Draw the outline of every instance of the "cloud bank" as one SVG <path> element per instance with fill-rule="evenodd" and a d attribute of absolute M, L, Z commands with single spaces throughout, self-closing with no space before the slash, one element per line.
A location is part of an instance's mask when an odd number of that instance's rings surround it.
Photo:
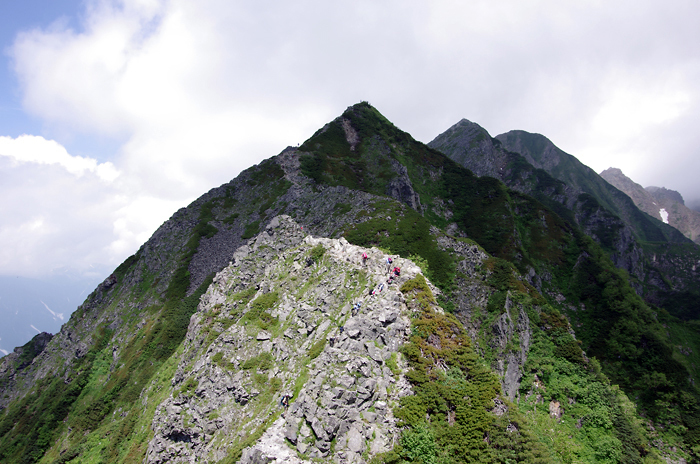
<path fill-rule="evenodd" d="M 2 198 L 23 198 L 24 207 L 3 201 L 0 211 L 9 221 L 0 228 L 0 271 L 27 274 L 68 264 L 88 270 L 90 263 L 118 264 L 176 210 L 209 189 L 231 179 L 244 168 L 304 140 L 349 105 L 367 99 L 397 125 L 426 143 L 463 117 L 479 123 L 493 135 L 513 129 L 539 132 L 598 171 L 615 165 L 639 183 L 662 185 L 681 191 L 686 198 L 700 197 L 700 189 L 691 175 L 700 169 L 698 124 L 700 120 L 700 28 L 696 27 L 700 4 L 687 0 L 668 5 L 660 2 L 536 1 L 451 1 L 255 2 L 212 0 L 89 0 L 78 31 L 57 23 L 49 28 L 19 33 L 10 53 L 27 112 L 44 122 L 47 134 L 0 140 L 15 148 L 13 154 L 0 156 Z M 78 158 L 62 147 L 91 135 L 123 141 L 116 153 L 96 153 Z"/>

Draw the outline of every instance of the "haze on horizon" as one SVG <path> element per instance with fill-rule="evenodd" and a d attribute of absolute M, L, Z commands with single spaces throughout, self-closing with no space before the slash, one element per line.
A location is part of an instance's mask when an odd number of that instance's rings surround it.
<path fill-rule="evenodd" d="M 0 276 L 39 277 L 67 271 L 93 277 L 104 275 L 134 252 L 165 219 L 206 191 L 235 177 L 240 171 L 308 138 L 314 131 L 358 101 L 367 100 L 396 125 L 426 143 L 464 117 L 479 124 L 493 136 L 514 129 L 540 133 L 598 172 L 616 166 L 641 186 L 656 185 L 679 191 L 690 204 L 700 199 L 700 187 L 694 179 L 700 168 L 700 52 L 700 2 L 654 2 L 541 1 L 525 4 L 517 1 L 435 2 L 270 2 L 154 0 L 58 0 L 48 5 L 30 0 L 0 3 L 3 54 L 0 75 Z"/>

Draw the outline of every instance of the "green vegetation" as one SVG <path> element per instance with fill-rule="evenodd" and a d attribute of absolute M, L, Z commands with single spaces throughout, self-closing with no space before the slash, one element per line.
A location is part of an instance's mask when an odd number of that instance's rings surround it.
<path fill-rule="evenodd" d="M 183 384 L 177 394 L 187 396 L 193 396 L 195 391 L 198 386 L 198 382 L 194 377 L 190 377 Z"/>
<path fill-rule="evenodd" d="M 323 338 L 322 338 L 311 346 L 308 351 L 308 356 L 309 360 L 312 360 L 319 356 L 323 350 L 326 344 L 327 340 L 324 336 Z"/>
<path fill-rule="evenodd" d="M 325 254 L 326 250 L 321 244 L 318 244 L 310 250 L 309 258 L 310 256 L 310 258 L 314 263 L 319 261 L 322 257 Z"/>
<path fill-rule="evenodd" d="M 248 288 L 239 292 L 233 294 L 228 297 L 231 302 L 237 302 L 244 306 L 247 305 L 250 300 L 254 297 L 258 290 L 252 286 Z"/>
<path fill-rule="evenodd" d="M 700 420 L 696 420 L 698 391 L 688 383 L 688 369 L 674 357 L 672 348 L 654 313 L 631 289 L 628 276 L 615 268 L 604 250 L 579 230 L 570 211 L 548 202 L 558 214 L 529 197 L 508 189 L 494 178 L 480 178 L 438 153 L 418 143 L 386 121 L 375 109 L 364 103 L 348 109 L 343 116 L 358 133 L 360 142 L 351 153 L 339 118 L 301 146 L 309 153 L 307 174 L 319 182 L 356 188 L 379 195 L 385 195 L 386 180 L 379 169 L 354 170 L 358 158 L 367 166 L 390 166 L 393 159 L 404 165 L 425 210 L 424 216 L 391 200 L 375 203 L 370 210 L 358 212 L 356 219 L 361 222 L 347 226 L 343 234 L 353 244 L 380 247 L 405 257 L 418 256 L 428 263 L 426 275 L 444 291 L 441 301 L 449 311 L 453 309 L 451 291 L 455 275 L 453 257 L 438 248 L 429 226 L 445 227 L 451 221 L 497 259 L 487 264 L 494 293 L 490 296 L 484 322 L 491 321 L 501 313 L 508 294 L 521 294 L 540 305 L 552 304 L 542 314 L 542 323 L 560 330 L 552 339 L 554 356 L 561 361 L 581 366 L 586 364 L 582 349 L 599 359 L 604 372 L 636 401 L 642 413 L 661 423 L 677 423 L 675 435 L 689 446 L 697 444 L 696 433 L 700 434 Z M 532 267 L 536 272 L 551 276 L 551 280 L 543 282 L 545 298 L 513 276 L 514 272 L 527 273 Z M 568 323 L 554 307 L 567 308 L 553 298 L 557 293 L 564 297 L 567 304 L 586 309 L 567 313 L 575 323 L 578 342 L 568 333 Z M 548 188 L 561 190 L 563 183 L 537 170 L 533 174 Z M 610 250 L 615 231 L 604 228 L 595 232 L 604 247 Z M 601 210 L 598 201 L 591 195 L 581 199 L 584 209 Z M 513 156 L 511 169 L 517 170 L 518 158 Z M 690 294 L 677 297 L 694 300 Z"/>
<path fill-rule="evenodd" d="M 113 274 L 117 277 L 117 281 L 121 281 L 129 270 L 138 262 L 140 255 L 140 249 L 138 252 L 130 256 L 116 268 Z"/>
<path fill-rule="evenodd" d="M 333 215 L 336 216 L 341 216 L 346 214 L 352 210 L 352 205 L 351 205 L 347 203 L 337 203 L 334 207 L 334 211 Z"/>
<path fill-rule="evenodd" d="M 34 390 L 2 412 L 0 419 L 0 436 L 4 437 L 0 445 L 0 460 L 7 462 L 30 463 L 38 461 L 52 443 L 61 427 L 61 422 L 67 417 L 76 401 L 87 384 L 93 364 L 100 351 L 105 347 L 112 333 L 103 327 L 98 333 L 92 349 L 79 361 L 80 375 L 67 385 L 61 377 L 52 377 L 41 380 Z M 87 417 L 88 422 L 93 418 Z"/>
<path fill-rule="evenodd" d="M 679 456 L 700 460 L 700 395 L 695 384 L 700 364 L 699 328 L 700 292 L 696 288 L 657 297 L 668 304 L 664 309 L 648 306 L 631 288 L 629 276 L 615 267 L 608 256 L 618 231 L 612 226 L 595 230 L 600 246 L 580 231 L 570 211 L 541 195 L 535 199 L 508 189 L 495 179 L 477 176 L 397 129 L 367 103 L 354 106 L 302 145 L 301 170 L 319 185 L 344 186 L 385 197 L 389 183 L 398 176 L 413 199 L 420 198 L 420 213 L 395 199 L 377 200 L 346 223 L 341 233 L 353 244 L 376 247 L 415 261 L 443 293 L 436 299 L 422 274 L 400 286 L 411 308 L 411 335 L 401 352 L 401 364 L 395 352 L 385 363 L 396 377 L 405 359 L 415 395 L 403 397 L 394 413 L 405 429 L 395 449 L 371 460 L 376 463 L 515 462 L 597 462 L 652 463 L 661 460 L 654 446 L 678 449 Z M 142 462 L 151 428 L 140 407 L 152 408 L 170 393 L 191 397 L 199 386 L 192 376 L 173 390 L 170 383 L 178 363 L 172 358 L 182 344 L 189 322 L 213 276 L 193 290 L 189 267 L 201 242 L 217 235 L 216 221 L 244 226 L 243 240 L 257 234 L 267 215 L 288 207 L 281 199 L 290 186 L 277 162 L 267 160 L 243 174 L 255 194 L 240 212 L 227 211 L 238 203 L 229 186 L 225 196 L 194 204 L 200 211 L 193 232 L 168 271 L 175 271 L 163 295 L 155 288 L 160 277 L 141 263 L 143 249 L 127 259 L 113 272 L 119 283 L 134 274 L 139 280 L 126 299 L 112 301 L 114 314 L 137 301 L 148 301 L 149 307 L 130 313 L 126 310 L 99 327 L 88 352 L 68 369 L 61 367 L 0 413 L 0 462 L 51 462 Z M 270 313 L 280 299 L 276 291 L 260 294 L 247 280 L 204 317 L 203 350 L 238 319 L 251 336 L 258 328 L 278 334 L 287 326 Z M 529 350 L 516 405 L 500 397 L 500 379 L 489 369 L 503 353 L 519 355 L 523 334 L 513 333 L 505 346 L 493 346 L 493 324 L 508 310 L 513 323 L 522 310 L 530 320 Z M 472 277 L 457 272 L 456 254 L 439 246 L 440 233 L 448 224 L 492 255 Z M 271 377 L 273 356 L 261 351 L 239 365 L 259 394 L 254 400 L 257 415 L 282 387 L 281 378 Z M 462 326 L 455 283 L 482 277 L 491 289 L 484 309 L 470 308 L 474 344 Z M 270 412 L 261 425 L 246 430 L 227 458 L 235 463 L 244 447 L 256 440 L 277 416 Z M 683 244 L 644 243 L 645 250 L 669 257 L 668 263 L 688 250 Z M 560 193 L 564 184 L 536 169 L 525 181 Z M 578 197 L 581 214 L 602 214 L 601 202 L 594 191 Z M 129 338 L 114 341 L 106 323 L 120 323 L 134 331 Z M 307 348 L 305 361 L 313 361 L 324 351 L 325 335 Z M 28 366 L 39 350 L 27 343 L 16 367 Z M 324 278 L 316 273 L 295 290 L 298 299 Z M 528 167 L 516 156 L 509 159 L 509 175 L 518 176 Z M 308 368 L 302 368 L 292 386 L 295 398 L 309 377 Z M 541 280 L 541 294 L 519 276 L 532 270 Z M 336 203 L 331 214 L 338 219 L 354 210 L 350 203 Z M 323 263 L 326 249 L 320 244 L 308 251 L 309 260 Z M 670 279 L 688 278 L 662 268 L 649 267 L 649 273 Z M 226 370 L 237 367 L 217 351 L 211 362 Z M 661 239 L 668 231 L 642 228 L 639 236 Z M 406 168 L 408 179 L 395 168 L 399 164 Z M 86 305 L 71 320 L 85 317 Z M 356 281 L 363 286 L 368 278 L 359 274 Z"/>
<path fill-rule="evenodd" d="M 118 406 L 130 409 L 148 382 L 179 345 L 185 335 L 190 317 L 196 309 L 200 297 L 212 281 L 214 275 L 210 275 L 190 296 L 186 296 L 190 281 L 187 268 L 202 238 L 212 236 L 218 231 L 207 222 L 213 219 L 214 200 L 201 205 L 199 220 L 179 260 L 179 265 L 165 292 L 165 301 L 160 308 L 158 320 L 147 326 L 122 349 L 122 362 L 105 382 L 108 365 L 105 361 L 112 332 L 103 327 L 96 336 L 92 347 L 84 357 L 74 360 L 72 368 L 76 374 L 65 379 L 60 375 L 42 381 L 34 393 L 30 393 L 0 414 L 0 460 L 11 462 L 37 462 L 60 434 L 70 430 L 68 443 L 74 443 L 57 462 L 67 462 L 83 452 L 85 436 L 102 425 L 106 417 Z M 118 444 L 133 432 L 136 421 L 129 418 L 124 421 L 118 432 L 104 439 L 107 453 L 118 453 Z M 138 264 L 139 252 L 128 259 L 114 271 L 119 281 Z M 140 288 L 141 292 L 149 290 Z"/>
<path fill-rule="evenodd" d="M 407 258 L 411 256 L 420 256 L 428 265 L 428 278 L 443 289 L 450 289 L 454 276 L 454 263 L 450 254 L 440 249 L 435 238 L 430 234 L 430 223 L 422 216 L 413 210 L 391 200 L 376 202 L 373 206 L 375 210 L 372 218 L 358 224 L 350 225 L 343 234 L 349 242 L 366 247 L 375 246 L 389 250 L 394 254 Z"/>
<path fill-rule="evenodd" d="M 243 319 L 244 323 L 255 323 L 261 330 L 267 330 L 271 327 L 276 326 L 278 322 L 277 318 L 270 315 L 267 311 L 275 305 L 279 297 L 277 292 L 272 292 L 261 295 L 250 303 L 250 310 L 244 315 Z"/>
<path fill-rule="evenodd" d="M 261 220 L 256 220 L 246 225 L 246 226 L 243 233 L 241 238 L 243 239 L 247 239 L 251 238 L 259 233 L 260 221 Z"/>
<path fill-rule="evenodd" d="M 393 412 L 407 428 L 394 452 L 406 462 L 438 463 L 445 462 L 549 462 L 549 458 L 544 448 L 530 432 L 515 410 L 510 412 L 511 420 L 504 420 L 490 413 L 500 392 L 500 385 L 494 374 L 481 363 L 461 325 L 453 315 L 436 313 L 434 298 L 421 275 L 402 285 L 401 291 L 409 298 L 409 306 L 416 306 L 420 312 L 411 322 L 412 334 L 409 341 L 401 350 L 411 368 L 406 376 L 413 386 L 415 394 L 401 398 L 401 406 Z M 515 432 L 505 430 L 511 422 L 517 422 L 520 426 Z M 395 456 L 384 457 L 384 462 L 392 462 Z"/>
<path fill-rule="evenodd" d="M 251 358 L 247 360 L 241 364 L 241 369 L 247 370 L 251 370 L 258 369 L 262 371 L 269 370 L 272 366 L 273 359 L 271 354 L 268 352 L 263 352 L 258 355 Z"/>
<path fill-rule="evenodd" d="M 226 217 L 222 222 L 228 225 L 232 225 L 239 216 L 239 213 L 235 213 Z"/>

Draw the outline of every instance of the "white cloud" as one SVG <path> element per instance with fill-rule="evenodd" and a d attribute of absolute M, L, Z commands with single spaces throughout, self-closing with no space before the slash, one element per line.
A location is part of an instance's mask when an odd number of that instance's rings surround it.
<path fill-rule="evenodd" d="M 113 262 L 115 258 L 106 253 L 105 248 L 113 238 L 111 232 L 114 210 L 122 204 L 114 198 L 114 184 L 108 184 L 93 171 L 86 171 L 79 176 L 67 171 L 65 167 L 56 163 L 47 164 L 26 162 L 18 163 L 15 158 L 0 156 L 0 211 L 3 220 L 0 224 L 0 274 L 7 275 L 35 276 L 49 274 L 56 268 L 67 267 L 81 271 L 89 269 L 91 264 Z"/>
<path fill-rule="evenodd" d="M 311 0 L 278 3 L 217 0 L 88 0 L 82 28 L 74 31 L 59 23 L 48 29 L 20 33 L 10 51 L 26 110 L 46 124 L 47 130 L 77 138 L 87 135 L 126 140 L 114 156 L 73 157 L 58 143 L 38 137 L 0 138 L 0 154 L 4 143 L 15 150 L 1 165 L 0 175 L 14 178 L 10 186 L 0 184 L 0 193 L 29 197 L 30 203 L 0 227 L 0 263 L 5 263 L 6 244 L 18 239 L 26 261 L 22 269 L 34 269 L 41 260 L 31 257 L 66 239 L 70 231 L 91 230 L 84 249 L 72 248 L 82 262 L 124 259 L 169 215 L 210 188 L 227 181 L 252 164 L 300 142 L 350 104 L 367 99 L 398 126 L 426 142 L 465 116 L 495 134 L 516 128 L 542 133 L 596 169 L 600 160 L 620 162 L 617 167 L 638 166 L 642 149 L 645 171 L 658 173 L 653 159 L 670 135 L 690 131 L 700 120 L 698 108 L 698 3 L 683 0 L 672 7 L 659 3 L 542 0 L 527 3 L 502 0 L 464 2 L 448 1 L 326 2 Z M 687 158 L 696 139 L 674 136 L 674 150 Z M 60 196 L 64 200 L 48 210 L 46 197 Z M 0 205 L 1 213 L 14 211 L 12 205 Z M 81 226 L 69 225 L 68 216 Z"/>
<path fill-rule="evenodd" d="M 118 177 L 119 173 L 111 162 L 98 163 L 95 159 L 69 155 L 66 149 L 54 140 L 47 140 L 40 136 L 22 135 L 16 138 L 0 136 L 0 156 L 6 156 L 19 163 L 55 164 L 60 166 L 73 175 L 80 177 L 87 172 L 93 172 L 103 181 L 110 183 Z"/>

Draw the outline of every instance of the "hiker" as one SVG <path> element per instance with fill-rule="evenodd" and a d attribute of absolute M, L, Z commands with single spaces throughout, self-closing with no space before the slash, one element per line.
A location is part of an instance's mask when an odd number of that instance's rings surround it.
<path fill-rule="evenodd" d="M 284 411 L 282 415 L 283 417 L 285 416 L 289 406 L 290 395 L 288 394 L 284 394 L 281 399 L 280 403 L 281 405 L 284 409 Z"/>
<path fill-rule="evenodd" d="M 391 257 L 389 255 L 386 259 L 387 267 L 387 272 L 390 272 L 391 268 L 391 265 L 393 261 Z"/>
<path fill-rule="evenodd" d="M 395 266 L 393 271 L 394 273 L 397 277 L 400 276 L 400 268 L 396 267 Z"/>
<path fill-rule="evenodd" d="M 339 330 L 340 334 L 343 334 L 344 330 L 344 327 L 343 326 L 339 326 Z"/>
<path fill-rule="evenodd" d="M 378 289 L 379 289 L 379 292 L 382 292 L 384 287 L 384 285 L 385 284 L 381 283 Z"/>
<path fill-rule="evenodd" d="M 368 256 L 366 252 L 363 252 L 362 255 L 362 261 L 363 265 L 367 263 L 366 262 L 368 258 Z"/>

